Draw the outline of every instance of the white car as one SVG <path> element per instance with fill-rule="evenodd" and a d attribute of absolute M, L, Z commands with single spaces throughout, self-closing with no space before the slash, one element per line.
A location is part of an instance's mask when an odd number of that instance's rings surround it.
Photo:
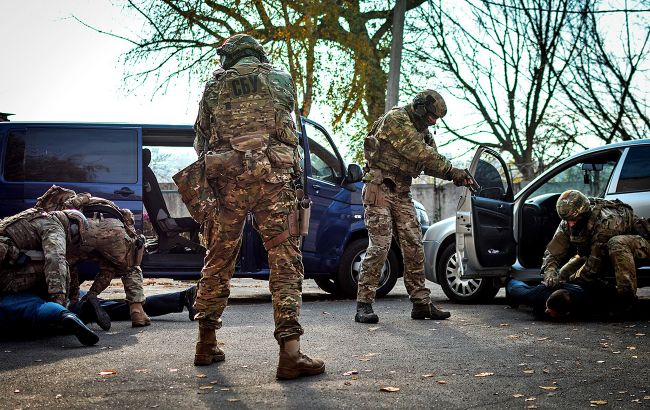
<path fill-rule="evenodd" d="M 650 218 L 650 138 L 607 145 L 585 151 L 556 163 L 514 195 L 512 180 L 505 162 L 494 150 L 480 146 L 469 169 L 481 187 L 480 192 L 472 194 L 466 187 L 459 201 L 456 217 L 443 220 L 429 227 L 424 238 L 425 260 L 426 278 L 439 284 L 452 301 L 463 303 L 485 302 L 493 298 L 508 276 L 527 281 L 541 281 L 540 271 L 544 250 L 560 222 L 555 205 L 560 194 L 567 189 L 577 189 L 589 196 L 620 200 L 631 205 L 638 216 Z M 650 268 L 640 267 L 637 274 L 639 287 L 650 285 Z"/>

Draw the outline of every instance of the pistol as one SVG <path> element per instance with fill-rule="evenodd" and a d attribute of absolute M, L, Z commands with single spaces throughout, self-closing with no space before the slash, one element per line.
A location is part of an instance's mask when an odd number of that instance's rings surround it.
<path fill-rule="evenodd" d="M 469 171 L 468 169 L 464 169 L 464 170 L 466 174 L 466 178 L 472 182 L 467 186 L 473 194 L 476 194 L 480 192 L 481 188 L 481 187 L 477 182 L 474 177 Z"/>

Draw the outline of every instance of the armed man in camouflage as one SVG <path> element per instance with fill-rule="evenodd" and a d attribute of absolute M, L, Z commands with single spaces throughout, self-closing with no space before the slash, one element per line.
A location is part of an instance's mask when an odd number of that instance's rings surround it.
<path fill-rule="evenodd" d="M 144 311 L 142 305 L 145 300 L 143 289 L 143 279 L 140 265 L 144 249 L 144 238 L 135 231 L 133 215 L 129 210 L 119 208 L 111 201 L 84 193 L 77 194 L 73 190 L 53 186 L 37 200 L 36 206 L 48 210 L 78 209 L 86 216 L 88 223 L 86 239 L 79 248 L 78 252 L 68 253 L 68 261 L 72 269 L 72 282 L 70 299 L 75 302 L 79 295 L 79 274 L 77 267 L 78 261 L 93 260 L 99 264 L 100 269 L 83 301 L 91 304 L 99 320 L 98 324 L 106 331 L 110 326 L 110 319 L 101 308 L 97 296 L 108 287 L 112 279 L 119 276 L 123 283 L 130 310 L 130 314 L 133 327 L 149 326 L 151 320 Z"/>
<path fill-rule="evenodd" d="M 303 272 L 299 233 L 295 231 L 296 195 L 293 182 L 301 173 L 297 148 L 298 138 L 292 115 L 295 101 L 295 88 L 292 78 L 285 72 L 270 65 L 263 48 L 255 39 L 247 35 L 235 35 L 226 40 L 218 50 L 222 63 L 207 83 L 199 108 L 194 146 L 198 154 L 205 162 L 205 175 L 214 188 L 218 201 L 211 217 L 203 221 L 203 238 L 207 251 L 195 303 L 199 325 L 199 340 L 196 346 L 195 365 L 207 365 L 225 359 L 225 354 L 217 345 L 215 331 L 222 326 L 221 316 L 227 303 L 231 278 L 234 272 L 247 213 L 252 213 L 268 254 L 270 270 L 269 285 L 273 302 L 276 338 L 281 348 L 276 376 L 282 380 L 324 373 L 324 362 L 301 354 L 299 339 L 304 330 L 298 321 L 301 303 Z"/>
<path fill-rule="evenodd" d="M 381 270 L 388 254 L 393 234 L 397 237 L 402 252 L 404 264 L 404 282 L 413 306 L 411 317 L 415 319 L 446 319 L 451 315 L 438 309 L 431 303 L 430 292 L 425 286 L 423 241 L 410 191 L 412 180 L 423 172 L 428 175 L 453 181 L 457 186 L 472 184 L 466 171 L 454 168 L 448 159 L 438 153 L 435 142 L 428 128 L 447 113 L 446 105 L 440 94 L 432 90 L 425 90 L 417 95 L 411 104 L 401 107 L 395 107 L 376 121 L 364 142 L 364 153 L 367 163 L 365 167 L 363 197 L 365 220 L 369 237 L 369 245 L 362 261 L 360 270 L 355 321 L 363 323 L 377 323 L 379 319 L 372 309 Z"/>
<path fill-rule="evenodd" d="M 611 201 L 598 198 L 589 198 L 577 190 L 568 190 L 561 194 L 556 205 L 558 214 L 562 220 L 546 249 L 542 266 L 543 282 L 546 286 L 553 288 L 566 281 L 589 285 L 594 285 L 604 277 L 603 263 L 608 257 L 615 274 L 619 309 L 625 310 L 630 307 L 636 298 L 637 283 L 635 261 L 642 260 L 650 258 L 650 247 L 647 221 L 634 215 L 633 210 L 630 206 L 618 200 Z"/>

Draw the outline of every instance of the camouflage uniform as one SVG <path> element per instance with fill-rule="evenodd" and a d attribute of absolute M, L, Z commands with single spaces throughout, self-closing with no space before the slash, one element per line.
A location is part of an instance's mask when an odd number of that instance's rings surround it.
<path fill-rule="evenodd" d="M 76 266 L 80 260 L 92 260 L 98 262 L 100 266 L 100 271 L 95 277 L 88 294 L 94 296 L 98 295 L 109 286 L 111 280 L 117 276 L 121 278 L 125 289 L 126 299 L 129 303 L 144 303 L 143 281 L 142 272 L 139 265 L 141 257 L 140 250 L 143 243 L 135 229 L 133 217 L 129 210 L 119 208 L 111 201 L 84 193 L 78 194 L 71 190 L 53 186 L 36 202 L 38 207 L 48 210 L 78 209 L 88 217 L 88 230 L 84 243 L 74 252 L 68 252 L 68 260 L 72 269 L 72 282 L 70 299 L 76 301 L 79 294 L 79 277 Z"/>
<path fill-rule="evenodd" d="M 52 300 L 64 305 L 70 285 L 70 275 L 66 255 L 69 241 L 68 232 L 70 225 L 69 219 L 64 212 L 46 212 L 34 208 L 30 208 L 16 215 L 0 220 L 0 242 L 8 244 L 9 247 L 23 251 L 42 251 L 44 256 L 44 262 L 30 263 L 25 266 L 17 268 L 8 265 L 9 260 L 5 260 L 4 265 L 0 266 L 0 292 L 17 292 L 29 290 L 48 294 Z"/>
<path fill-rule="evenodd" d="M 216 329 L 221 327 L 221 316 L 228 300 L 230 283 L 241 244 L 242 233 L 247 213 L 252 212 L 268 253 L 270 271 L 269 285 L 273 299 L 275 326 L 275 336 L 278 341 L 300 335 L 304 332 L 298 321 L 302 291 L 303 269 L 299 237 L 288 234 L 289 214 L 296 209 L 296 196 L 292 181 L 300 173 L 297 150 L 298 139 L 291 113 L 294 108 L 294 82 L 287 73 L 259 61 L 256 57 L 249 56 L 238 60 L 229 70 L 218 69 L 207 84 L 200 104 L 198 117 L 195 125 L 196 137 L 194 145 L 198 155 L 205 160 L 205 172 L 217 194 L 219 203 L 211 217 L 203 222 L 202 235 L 207 251 L 195 303 L 200 326 Z"/>
<path fill-rule="evenodd" d="M 566 220 L 562 220 L 545 251 L 542 269 L 545 283 L 552 285 L 566 281 L 576 281 L 589 283 L 604 275 L 603 268 L 603 260 L 609 256 L 615 275 L 618 294 L 625 297 L 634 297 L 637 289 L 635 260 L 650 259 L 650 242 L 638 233 L 635 227 L 639 220 L 634 214 L 630 206 L 618 200 L 613 201 L 596 198 L 589 198 L 588 210 L 584 214 L 583 220 L 571 229 Z M 566 199 L 566 192 L 560 196 L 559 202 Z"/>
<path fill-rule="evenodd" d="M 425 286 L 423 245 L 421 228 L 418 222 L 410 190 L 412 179 L 422 172 L 428 175 L 446 179 L 452 167 L 450 161 L 438 153 L 435 142 L 426 124 L 416 116 L 412 105 L 402 107 L 395 107 L 375 122 L 364 144 L 364 153 L 368 163 L 365 169 L 363 196 L 365 223 L 368 230 L 369 244 L 366 254 L 361 263 L 357 301 L 369 304 L 374 302 L 380 272 L 388 254 L 394 233 L 402 250 L 404 264 L 404 280 L 407 291 L 414 305 L 426 305 L 430 303 L 430 292 Z"/>

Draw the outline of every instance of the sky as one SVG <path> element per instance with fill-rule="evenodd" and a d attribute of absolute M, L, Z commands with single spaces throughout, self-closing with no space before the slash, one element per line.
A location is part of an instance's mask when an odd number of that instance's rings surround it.
<path fill-rule="evenodd" d="M 10 119 L 14 121 L 82 121 L 164 123 L 193 123 L 202 87 L 190 87 L 187 83 L 174 85 L 163 95 L 158 95 L 152 99 L 152 88 L 142 88 L 134 93 L 127 93 L 122 80 L 124 73 L 119 57 L 131 47 L 127 42 L 91 30 L 73 19 L 73 15 L 95 26 L 106 28 L 139 27 L 137 18 L 124 16 L 119 8 L 101 0 L 5 0 L 0 3 L 0 13 L 4 17 L 0 28 L 0 38 L 4 39 L 2 53 L 5 58 L 0 67 L 0 112 L 15 113 Z"/>

